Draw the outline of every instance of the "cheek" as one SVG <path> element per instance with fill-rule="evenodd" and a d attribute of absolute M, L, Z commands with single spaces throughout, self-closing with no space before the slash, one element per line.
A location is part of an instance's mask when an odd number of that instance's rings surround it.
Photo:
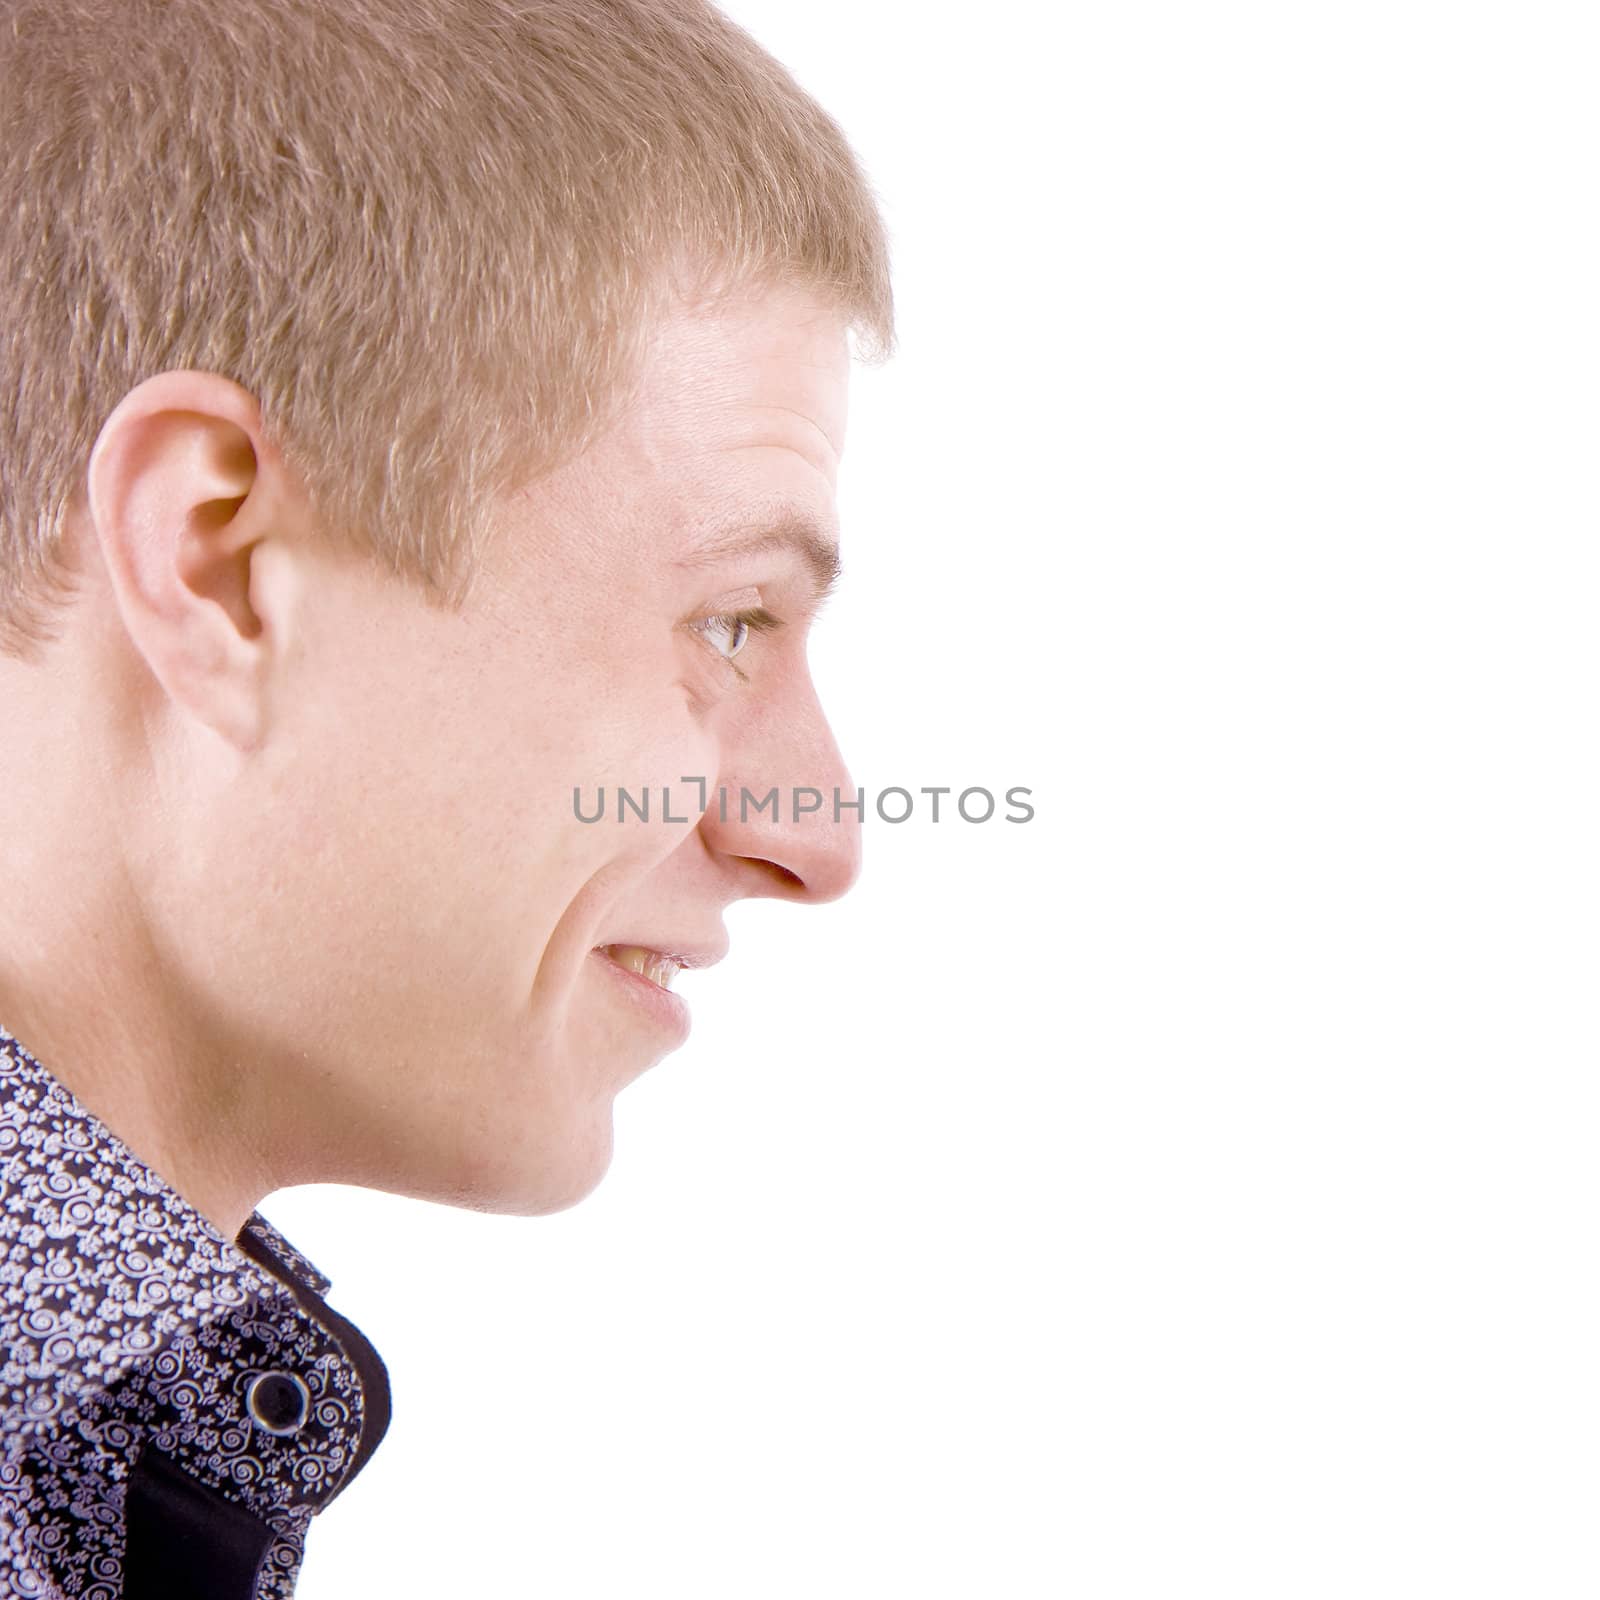
<path fill-rule="evenodd" d="M 681 713 L 675 718 L 662 718 L 633 741 L 609 768 L 614 775 L 609 783 L 590 782 L 582 791 L 583 815 L 600 819 L 587 825 L 591 831 L 605 829 L 613 836 L 614 854 L 654 861 L 662 858 L 692 832 L 716 787 L 719 766 L 718 745 L 693 719 Z"/>
<path fill-rule="evenodd" d="M 538 766 L 540 783 L 553 778 L 564 824 L 601 815 L 599 821 L 578 823 L 587 836 L 602 830 L 611 836 L 614 855 L 626 834 L 628 852 L 662 844 L 632 837 L 640 832 L 638 814 L 648 796 L 649 834 L 659 835 L 676 827 L 662 817 L 663 810 L 676 819 L 698 817 L 702 791 L 715 789 L 719 740 L 683 684 L 685 664 L 672 652 L 639 653 L 630 660 L 613 661 L 596 693 L 563 706 L 558 725 L 543 729 L 548 753 Z M 624 793 L 635 803 L 623 805 L 623 825 L 618 824 L 619 796 Z"/>
<path fill-rule="evenodd" d="M 647 715 L 607 715 L 605 703 L 544 709 L 523 740 L 485 737 L 472 754 L 441 769 L 426 762 L 395 787 L 402 800 L 382 830 L 384 857 L 371 874 L 390 918 L 406 920 L 413 949 L 447 951 L 507 979 L 518 992 L 528 979 L 523 963 L 539 956 L 566 919 L 588 926 L 684 842 L 700 820 L 703 795 L 715 795 L 718 744 L 679 701 L 652 706 Z"/>
<path fill-rule="evenodd" d="M 473 694 L 424 692 L 425 731 L 416 725 L 379 732 L 363 784 L 349 802 L 351 820 L 376 852 L 360 864 L 368 893 L 387 920 L 408 929 L 410 945 L 522 982 L 521 962 L 539 952 L 577 902 L 614 900 L 681 843 L 700 817 L 702 794 L 716 791 L 719 744 L 678 683 L 676 657 L 599 655 L 592 648 L 531 679 L 525 672 L 513 684 L 480 674 Z"/>

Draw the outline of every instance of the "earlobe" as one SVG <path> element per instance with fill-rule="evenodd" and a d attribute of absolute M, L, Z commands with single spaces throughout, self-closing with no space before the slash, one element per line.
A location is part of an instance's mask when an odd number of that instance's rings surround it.
<path fill-rule="evenodd" d="M 270 622 L 252 604 L 252 567 L 263 541 L 283 532 L 282 466 L 263 444 L 259 408 L 247 392 L 218 374 L 169 371 L 131 389 L 101 428 L 87 471 L 87 510 L 128 639 L 174 706 L 242 749 L 255 748 L 262 735 L 274 641 Z"/>

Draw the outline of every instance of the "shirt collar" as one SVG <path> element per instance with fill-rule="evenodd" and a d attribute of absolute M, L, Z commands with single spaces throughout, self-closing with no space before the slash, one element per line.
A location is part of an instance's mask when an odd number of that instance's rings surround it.
<path fill-rule="evenodd" d="M 239 1501 L 285 1533 L 293 1533 L 344 1488 L 366 1462 L 388 1426 L 390 1393 L 383 1363 L 363 1334 L 321 1300 L 331 1281 L 256 1211 L 231 1242 L 89 1111 L 4 1028 L 0 1027 L 0 1346 L 0 1433 L 5 1457 L 26 1449 L 50 1454 L 68 1430 L 103 1451 L 109 1438 L 130 1449 L 152 1443 L 206 1485 Z"/>

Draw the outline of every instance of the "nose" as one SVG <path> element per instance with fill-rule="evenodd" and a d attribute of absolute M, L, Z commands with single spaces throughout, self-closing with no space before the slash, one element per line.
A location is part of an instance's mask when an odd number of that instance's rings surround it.
<path fill-rule="evenodd" d="M 723 752 L 722 770 L 698 829 L 713 853 L 736 868 L 745 895 L 822 903 L 846 894 L 860 874 L 862 806 L 809 678 L 803 691 L 763 710 Z"/>

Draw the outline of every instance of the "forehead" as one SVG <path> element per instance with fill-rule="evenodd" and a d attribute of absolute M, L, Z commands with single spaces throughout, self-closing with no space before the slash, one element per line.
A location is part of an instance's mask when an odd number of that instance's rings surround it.
<path fill-rule="evenodd" d="M 767 445 L 795 451 L 831 480 L 844 446 L 850 357 L 843 316 L 801 291 L 777 287 L 704 308 L 678 307 L 658 323 L 632 402 L 619 420 L 617 442 L 654 456 Z"/>
<path fill-rule="evenodd" d="M 610 427 L 578 456 L 512 495 L 505 505 L 506 532 L 481 570 L 486 603 L 563 610 L 575 617 L 591 601 L 617 602 L 695 570 L 723 535 L 802 524 L 830 542 L 836 533 L 835 482 L 844 439 L 850 358 L 844 316 L 801 293 L 779 289 L 706 308 L 678 308 L 658 322 L 629 402 Z M 514 609 L 507 625 L 526 620 Z"/>

